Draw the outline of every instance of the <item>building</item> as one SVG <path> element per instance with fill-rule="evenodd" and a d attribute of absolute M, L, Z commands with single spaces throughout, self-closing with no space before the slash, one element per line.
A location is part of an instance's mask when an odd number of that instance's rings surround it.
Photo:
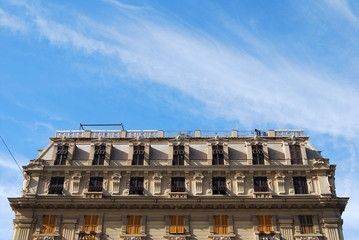
<path fill-rule="evenodd" d="M 315 149 L 301 130 L 235 131 L 195 131 L 177 132 L 155 131 L 133 131 L 58 131 L 45 149 L 39 151 L 38 157 L 24 167 L 24 183 L 21 198 L 8 198 L 15 214 L 13 240 L 35 239 L 40 240 L 83 240 L 87 239 L 126 240 L 201 240 L 205 239 L 222 240 L 270 240 L 274 239 L 291 240 L 343 240 L 341 215 L 349 198 L 336 197 L 334 178 L 335 167 Z"/>

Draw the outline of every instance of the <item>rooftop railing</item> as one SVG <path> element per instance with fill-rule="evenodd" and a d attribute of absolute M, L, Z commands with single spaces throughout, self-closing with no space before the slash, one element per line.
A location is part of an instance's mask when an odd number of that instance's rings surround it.
<path fill-rule="evenodd" d="M 74 131 L 57 131 L 55 135 L 56 138 L 155 138 L 162 137 L 166 138 L 171 137 L 251 137 L 258 136 L 281 137 L 288 137 L 295 136 L 297 137 L 304 136 L 304 130 L 273 130 L 263 131 L 259 130 L 249 131 L 241 131 L 237 130 L 227 131 L 175 131 L 149 130 L 94 130 L 88 131 L 80 130 L 76 130 Z"/>

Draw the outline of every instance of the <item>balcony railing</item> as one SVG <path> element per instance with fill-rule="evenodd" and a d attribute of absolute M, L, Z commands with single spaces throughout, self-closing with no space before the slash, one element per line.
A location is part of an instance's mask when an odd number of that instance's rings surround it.
<path fill-rule="evenodd" d="M 304 136 L 304 130 L 276 130 L 264 131 L 260 130 L 246 131 L 232 130 L 234 131 L 171 131 L 149 130 L 96 130 L 87 131 L 81 130 L 76 130 L 74 131 L 57 131 L 55 135 L 56 138 L 80 138 L 84 137 L 97 138 L 103 137 L 104 138 L 119 138 L 123 137 L 130 138 L 136 138 L 140 137 L 144 138 L 171 137 L 217 137 L 233 137 L 268 136 L 277 136 L 281 137 L 300 136 Z"/>
<path fill-rule="evenodd" d="M 33 237 L 34 240 L 60 240 L 59 234 L 34 234 Z"/>
<path fill-rule="evenodd" d="M 83 137 L 83 135 L 84 131 L 79 130 L 77 131 L 57 131 L 55 137 L 60 138 L 78 138 Z"/>
<path fill-rule="evenodd" d="M 254 192 L 253 194 L 254 198 L 272 198 L 273 196 L 272 197 L 272 192 Z"/>
<path fill-rule="evenodd" d="M 188 197 L 188 193 L 186 192 L 170 192 L 169 195 L 170 198 L 186 198 Z"/>
<path fill-rule="evenodd" d="M 298 137 L 300 136 L 304 136 L 304 131 L 302 130 L 275 130 L 275 136 L 289 136 L 287 137 L 294 136 Z"/>
<path fill-rule="evenodd" d="M 97 240 L 97 233 L 95 232 L 81 232 L 80 231 L 78 240 Z"/>

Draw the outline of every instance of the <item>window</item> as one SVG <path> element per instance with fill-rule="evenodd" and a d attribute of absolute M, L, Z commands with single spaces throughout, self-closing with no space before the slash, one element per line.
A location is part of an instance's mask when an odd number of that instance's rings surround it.
<path fill-rule="evenodd" d="M 144 146 L 134 146 L 133 152 L 133 156 L 132 165 L 144 165 L 144 155 L 145 153 Z"/>
<path fill-rule="evenodd" d="M 83 231 L 88 232 L 98 231 L 97 230 L 98 226 L 98 222 L 99 216 L 97 215 L 85 215 L 84 218 L 84 222 Z"/>
<path fill-rule="evenodd" d="M 183 145 L 179 145 L 177 146 L 173 146 L 173 165 L 184 165 L 185 153 L 184 147 Z"/>
<path fill-rule="evenodd" d="M 303 164 L 301 152 L 300 145 L 289 145 L 291 160 L 291 164 Z"/>
<path fill-rule="evenodd" d="M 91 192 L 101 192 L 103 188 L 103 177 L 91 177 L 90 180 L 88 191 Z"/>
<path fill-rule="evenodd" d="M 296 194 L 308 194 L 308 189 L 307 184 L 306 177 L 293 177 L 293 182 L 295 193 Z"/>
<path fill-rule="evenodd" d="M 252 145 L 252 153 L 253 161 L 253 165 L 263 165 L 264 163 L 264 157 L 263 146 L 261 145 Z"/>
<path fill-rule="evenodd" d="M 213 177 L 212 180 L 212 188 L 213 194 L 226 194 L 226 177 Z"/>
<path fill-rule="evenodd" d="M 310 215 L 301 215 L 300 217 L 299 215 L 300 227 L 300 232 L 303 234 L 310 234 L 314 233 L 313 220 L 312 216 Z"/>
<path fill-rule="evenodd" d="M 127 221 L 128 219 L 126 233 L 129 234 L 141 234 L 141 216 L 127 216 Z"/>
<path fill-rule="evenodd" d="M 66 145 L 62 145 L 57 147 L 56 159 L 55 160 L 54 165 L 66 165 L 66 162 L 68 154 L 68 146 Z"/>
<path fill-rule="evenodd" d="M 54 234 L 55 232 L 56 215 L 44 215 L 42 221 L 42 223 L 40 231 L 41 234 Z"/>
<path fill-rule="evenodd" d="M 212 165 L 224 165 L 224 156 L 223 145 L 213 145 L 212 148 L 212 154 L 213 156 L 212 161 Z"/>
<path fill-rule="evenodd" d="M 99 146 L 95 146 L 94 158 L 92 164 L 93 165 L 104 165 L 105 156 L 106 152 L 106 147 L 105 145 L 101 145 Z"/>
<path fill-rule="evenodd" d="M 254 191 L 257 192 L 267 192 L 268 190 L 267 177 L 254 177 Z"/>
<path fill-rule="evenodd" d="M 50 182 L 49 191 L 48 193 L 51 194 L 62 194 L 63 191 L 64 177 L 52 177 Z"/>
<path fill-rule="evenodd" d="M 185 178 L 183 177 L 172 177 L 171 180 L 171 192 L 184 192 L 186 191 L 185 186 Z"/>
<path fill-rule="evenodd" d="M 144 178 L 142 177 L 131 177 L 130 180 L 130 189 L 129 194 L 138 194 L 142 195 L 143 193 L 144 188 L 143 187 Z"/>
<path fill-rule="evenodd" d="M 214 216 L 214 234 L 228 234 L 228 216 L 224 215 L 220 215 L 218 216 Z"/>
<path fill-rule="evenodd" d="M 263 232 L 269 232 L 273 231 L 272 226 L 272 217 L 269 215 L 259 215 L 258 217 L 257 215 L 258 221 L 258 231 Z"/>
<path fill-rule="evenodd" d="M 169 229 L 170 234 L 183 234 L 185 233 L 184 224 L 184 216 L 170 216 L 170 231 Z"/>

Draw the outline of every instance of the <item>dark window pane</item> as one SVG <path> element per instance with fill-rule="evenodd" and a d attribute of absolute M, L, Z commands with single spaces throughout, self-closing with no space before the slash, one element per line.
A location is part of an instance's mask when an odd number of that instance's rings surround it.
<path fill-rule="evenodd" d="M 289 145 L 291 158 L 291 164 L 303 164 L 301 152 L 300 147 L 300 145 Z"/>
<path fill-rule="evenodd" d="M 91 177 L 90 180 L 90 182 L 88 191 L 91 192 L 100 192 L 102 191 L 103 181 L 103 177 Z"/>
<path fill-rule="evenodd" d="M 267 192 L 268 190 L 267 177 L 254 177 L 254 191 L 257 192 Z"/>
<path fill-rule="evenodd" d="M 142 177 L 131 177 L 130 180 L 130 187 L 129 194 L 141 194 L 142 196 L 144 188 L 143 187 L 144 178 Z"/>
<path fill-rule="evenodd" d="M 308 194 L 308 189 L 307 184 L 306 177 L 293 177 L 293 182 L 295 193 L 296 194 Z"/>
<path fill-rule="evenodd" d="M 171 192 L 184 192 L 186 191 L 185 186 L 185 178 L 183 177 L 172 177 L 171 180 Z"/>
<path fill-rule="evenodd" d="M 63 146 L 58 146 L 57 150 L 56 157 L 54 164 L 55 165 L 66 165 L 66 161 L 68 154 L 68 146 L 66 145 L 61 145 Z"/>
<path fill-rule="evenodd" d="M 134 146 L 133 155 L 132 165 L 144 165 L 144 158 L 145 150 L 144 146 Z"/>
<path fill-rule="evenodd" d="M 261 145 L 252 145 L 252 153 L 253 161 L 253 165 L 260 165 L 264 164 L 264 157 L 263 146 Z"/>
<path fill-rule="evenodd" d="M 93 165 L 104 165 L 104 163 L 106 152 L 106 147 L 105 145 L 101 145 L 99 146 L 95 146 L 94 158 L 92 164 Z"/>
<path fill-rule="evenodd" d="M 184 147 L 183 145 L 178 145 L 180 146 L 173 146 L 173 165 L 184 165 L 185 154 Z"/>
<path fill-rule="evenodd" d="M 227 191 L 226 184 L 226 178 L 224 177 L 213 177 L 212 180 L 212 188 L 213 194 L 226 194 L 226 189 Z"/>
<path fill-rule="evenodd" d="M 52 177 L 50 182 L 49 191 L 48 193 L 51 194 L 62 194 L 63 191 L 64 177 Z"/>
<path fill-rule="evenodd" d="M 223 145 L 213 145 L 212 148 L 212 157 L 213 155 L 212 161 L 212 165 L 224 165 L 224 156 Z"/>

